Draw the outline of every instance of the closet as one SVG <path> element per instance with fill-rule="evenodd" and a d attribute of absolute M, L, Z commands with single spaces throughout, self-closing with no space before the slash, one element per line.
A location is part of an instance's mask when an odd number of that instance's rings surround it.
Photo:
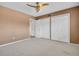
<path fill-rule="evenodd" d="M 66 42 L 70 42 L 70 14 L 68 12 L 67 14 L 63 14 L 55 16 L 52 16 L 51 21 L 51 36 L 52 40 L 54 40 Z"/>

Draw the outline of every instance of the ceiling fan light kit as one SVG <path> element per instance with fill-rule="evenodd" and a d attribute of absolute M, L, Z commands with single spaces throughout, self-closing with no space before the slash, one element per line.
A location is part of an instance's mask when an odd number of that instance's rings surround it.
<path fill-rule="evenodd" d="M 36 3 L 35 7 L 34 5 L 26 4 L 27 6 L 32 7 L 36 9 L 36 12 L 38 12 L 43 8 L 44 8 L 50 4 L 46 3 L 36 2 Z"/>

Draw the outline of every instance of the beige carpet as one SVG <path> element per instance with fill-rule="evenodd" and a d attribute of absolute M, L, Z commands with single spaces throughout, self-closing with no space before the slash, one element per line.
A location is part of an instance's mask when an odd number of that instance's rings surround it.
<path fill-rule="evenodd" d="M 12 44 L 11 44 L 5 46 L 1 46 L 0 49 L 0 55 L 1 55 L 5 56 L 3 55 L 8 56 L 8 55 L 11 56 L 67 56 L 65 55 L 69 56 L 74 55 L 72 56 L 76 55 L 79 56 L 79 45 L 75 44 L 71 44 L 62 42 L 52 41 L 54 40 L 50 40 L 40 39 L 35 38 L 31 39 L 26 40 L 28 39 L 26 39 L 22 41 Z"/>

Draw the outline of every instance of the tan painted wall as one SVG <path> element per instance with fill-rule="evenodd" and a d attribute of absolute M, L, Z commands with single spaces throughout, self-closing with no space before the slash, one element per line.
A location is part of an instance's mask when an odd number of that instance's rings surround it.
<path fill-rule="evenodd" d="M 29 37 L 29 16 L 25 14 L 12 10 L 11 9 L 0 6 L 0 44 L 6 43 L 10 42 L 15 41 Z"/>
<path fill-rule="evenodd" d="M 79 45 L 79 5 L 77 8 L 71 9 L 71 13 L 70 11 L 71 15 L 71 25 L 70 23 L 71 27 L 71 40 L 69 40 L 73 43 L 78 43 Z"/>

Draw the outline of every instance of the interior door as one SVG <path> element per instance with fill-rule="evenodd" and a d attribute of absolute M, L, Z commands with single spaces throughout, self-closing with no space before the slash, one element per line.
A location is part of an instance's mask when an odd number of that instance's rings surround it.
<path fill-rule="evenodd" d="M 52 40 L 54 40 L 66 42 L 70 42 L 70 14 L 68 13 L 66 14 L 64 14 L 56 16 L 52 16 L 51 25 L 51 34 Z"/>
<path fill-rule="evenodd" d="M 36 25 L 36 37 L 40 38 L 44 38 L 49 39 L 49 32 L 50 34 L 49 27 L 49 18 L 43 18 L 45 19 L 41 19 L 37 20 Z"/>

